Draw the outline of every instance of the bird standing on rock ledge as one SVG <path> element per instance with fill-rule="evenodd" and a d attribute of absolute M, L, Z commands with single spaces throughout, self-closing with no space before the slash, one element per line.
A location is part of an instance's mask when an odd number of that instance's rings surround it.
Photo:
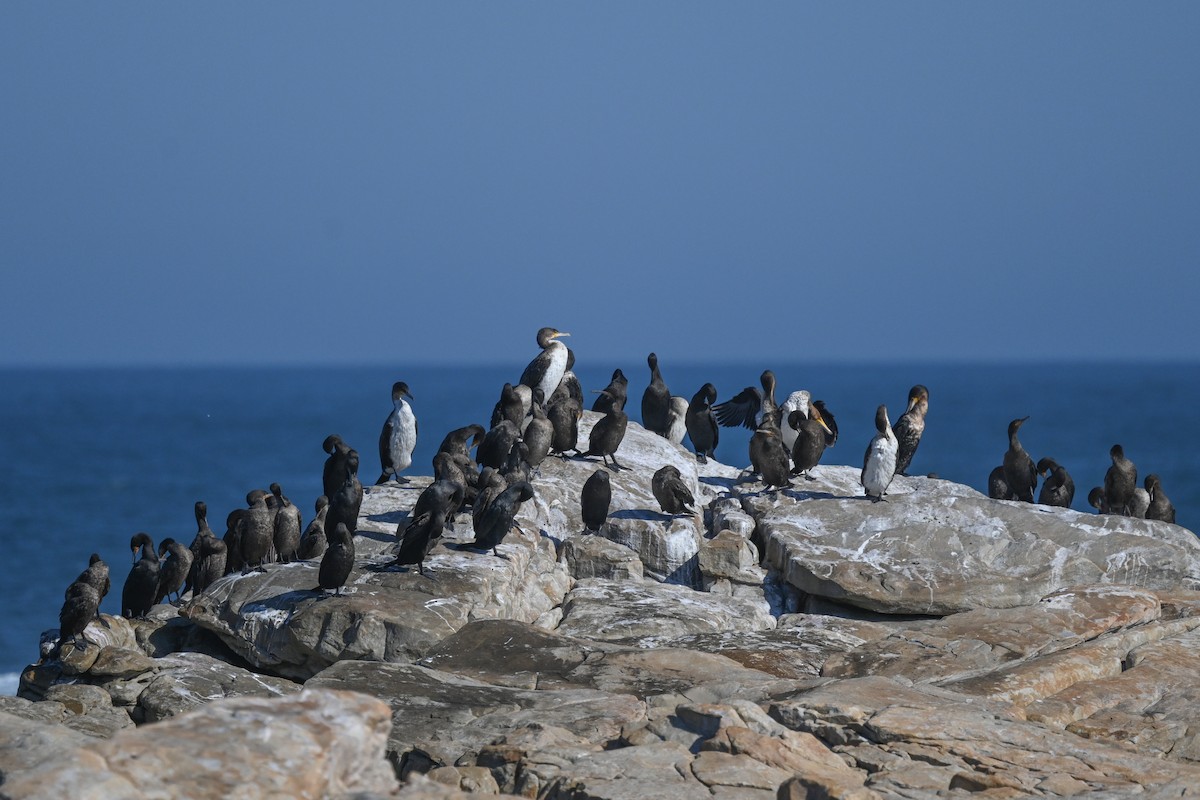
<path fill-rule="evenodd" d="M 566 346 L 556 339 L 571 335 L 551 327 L 543 327 L 537 333 L 537 343 L 543 351 L 529 363 L 520 377 L 519 384 L 526 386 L 531 390 L 540 388 L 544 398 L 550 398 L 558 387 L 567 369 L 568 359 L 568 351 Z"/>
<path fill-rule="evenodd" d="M 896 457 L 898 449 L 898 442 L 889 422 L 886 406 L 881 404 L 877 409 L 875 422 L 877 433 L 872 439 L 864 455 L 864 463 L 860 478 L 866 495 L 874 502 L 881 501 L 895 473 Z"/>
<path fill-rule="evenodd" d="M 418 424 L 409 401 L 413 399 L 408 386 L 405 382 L 395 382 L 392 387 L 391 396 L 394 408 L 385 421 L 379 439 L 379 450 L 382 472 L 376 484 L 381 485 L 393 477 L 400 481 L 400 473 L 411 465 L 418 434 Z"/>

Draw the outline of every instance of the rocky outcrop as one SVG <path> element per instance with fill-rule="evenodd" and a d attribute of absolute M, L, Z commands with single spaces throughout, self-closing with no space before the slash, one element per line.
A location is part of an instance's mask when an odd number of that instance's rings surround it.
<path fill-rule="evenodd" d="M 1200 783 L 1200 658 L 1200 544 L 1180 526 L 988 500 L 967 487 L 929 478 L 897 478 L 883 504 L 864 500 L 855 467 L 821 466 L 783 491 L 768 491 L 750 475 L 713 462 L 702 466 L 681 449 L 631 423 L 612 480 L 612 512 L 599 533 L 582 533 L 578 491 L 599 461 L 549 458 L 534 479 L 535 493 L 495 555 L 463 547 L 473 536 L 466 511 L 418 570 L 388 565 L 397 527 L 405 523 L 427 477 L 367 489 L 356 538 L 358 561 L 340 598 L 317 593 L 315 560 L 224 578 L 179 610 L 158 606 L 147 622 L 105 618 L 52 659 L 50 640 L 22 680 L 22 697 L 0 703 L 0 791 L 144 797 L 190 768 L 204 777 L 198 797 L 229 788 L 211 768 L 219 763 L 254 795 L 457 798 L 496 791 L 547 799 L 675 797 L 754 798 L 927 798 L 982 792 L 990 797 L 1183 796 Z M 698 500 L 695 514 L 665 515 L 652 497 L 650 475 L 671 463 Z M 287 776 L 251 768 L 268 762 L 287 765 Z M 580 425 L 584 436 L 597 417 L 588 411 Z M 338 728 L 357 713 L 364 726 Z"/>

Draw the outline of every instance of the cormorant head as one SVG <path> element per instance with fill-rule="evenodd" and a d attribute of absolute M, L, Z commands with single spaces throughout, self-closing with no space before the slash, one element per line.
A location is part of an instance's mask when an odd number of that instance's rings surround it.
<path fill-rule="evenodd" d="M 1123 448 L 1120 444 L 1114 444 L 1110 450 L 1110 456 L 1114 461 L 1125 458 Z"/>
<path fill-rule="evenodd" d="M 391 395 L 393 403 L 398 403 L 402 397 L 407 397 L 413 399 L 408 386 L 405 382 L 397 382 L 393 384 Z"/>
<path fill-rule="evenodd" d="M 876 430 L 880 433 L 885 433 L 890 426 L 887 409 L 885 403 L 878 406 L 875 419 Z"/>

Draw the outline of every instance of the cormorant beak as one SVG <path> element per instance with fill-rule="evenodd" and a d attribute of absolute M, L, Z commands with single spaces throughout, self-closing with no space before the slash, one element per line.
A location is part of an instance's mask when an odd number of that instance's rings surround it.
<path fill-rule="evenodd" d="M 568 337 L 572 334 L 565 332 L 556 332 L 551 338 Z"/>
<path fill-rule="evenodd" d="M 909 401 L 907 411 L 911 411 L 919 401 L 919 395 L 913 395 L 909 397 Z"/>
<path fill-rule="evenodd" d="M 402 394 L 410 399 L 415 399 L 411 393 L 407 391 Z"/>
<path fill-rule="evenodd" d="M 831 435 L 834 433 L 828 426 L 822 418 L 818 417 L 817 416 L 817 420 L 821 426 L 825 431 Z"/>

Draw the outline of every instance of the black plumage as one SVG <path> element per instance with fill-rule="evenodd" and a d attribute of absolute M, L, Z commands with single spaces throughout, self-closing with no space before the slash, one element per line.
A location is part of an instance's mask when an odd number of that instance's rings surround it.
<path fill-rule="evenodd" d="M 909 392 L 907 409 L 892 428 L 897 439 L 898 445 L 896 475 L 906 475 L 925 429 L 925 419 L 928 409 L 928 389 L 922 385 L 914 385 Z"/>
<path fill-rule="evenodd" d="M 614 407 L 623 411 L 627 401 L 627 394 L 628 380 L 619 367 L 613 372 L 610 382 L 606 388 L 598 393 L 599 395 L 594 402 L 591 410 L 600 413 L 606 413 Z"/>
<path fill-rule="evenodd" d="M 1146 512 L 1146 519 L 1175 523 L 1176 519 L 1175 508 L 1167 496 L 1162 490 L 1161 481 L 1157 474 L 1151 474 L 1145 477 L 1144 487 L 1150 496 L 1150 503 Z"/>
<path fill-rule="evenodd" d="M 1133 462 L 1126 457 L 1121 444 L 1114 444 L 1110 450 L 1111 465 L 1106 473 L 1104 481 L 1105 501 L 1110 513 L 1128 516 L 1130 512 L 1130 503 L 1137 485 L 1137 469 Z"/>
<path fill-rule="evenodd" d="M 135 560 L 123 586 L 122 597 L 122 615 L 128 618 L 143 617 L 147 615 L 154 604 L 159 582 L 160 565 L 151 537 L 142 531 L 131 538 L 131 550 L 140 556 Z"/>
<path fill-rule="evenodd" d="M 355 558 L 355 548 L 351 531 L 344 523 L 338 522 L 329 539 L 329 544 L 321 560 L 318 576 L 318 587 L 313 591 L 324 592 L 332 588 L 335 595 L 340 595 L 343 587 L 353 569 Z"/>
<path fill-rule="evenodd" d="M 835 445 L 838 439 L 838 428 L 836 419 L 823 400 L 815 400 L 811 405 L 817 409 L 821 416 L 822 420 L 827 427 L 827 431 L 825 435 L 826 447 L 831 447 Z"/>
<path fill-rule="evenodd" d="M 615 457 L 615 453 L 619 447 L 627 430 L 628 418 L 627 414 L 621 410 L 613 409 L 594 424 L 589 434 L 589 449 L 583 456 L 600 456 L 606 465 L 610 457 L 613 463 L 613 469 L 622 469 Z"/>
<path fill-rule="evenodd" d="M 749 446 L 749 456 L 752 470 L 761 476 L 762 480 L 768 489 L 774 487 L 779 488 L 788 486 L 790 481 L 789 456 L 783 444 L 778 428 L 769 417 L 760 424 L 751 438 Z"/>
<path fill-rule="evenodd" d="M 192 584 L 193 597 L 202 593 L 214 582 L 225 574 L 228 551 L 226 543 L 208 531 L 202 535 L 199 549 L 193 559 Z"/>
<path fill-rule="evenodd" d="M 420 574 L 424 574 L 423 562 L 440 539 L 448 521 L 462 504 L 462 485 L 446 480 L 436 480 L 419 495 L 406 524 L 397 528 L 398 546 L 393 564 L 404 565 L 416 564 Z"/>
<path fill-rule="evenodd" d="M 272 510 L 266 504 L 267 493 L 259 488 L 247 493 L 248 509 L 244 510 L 240 525 L 241 560 L 243 571 L 252 568 L 261 568 L 273 550 L 273 536 L 274 530 Z"/>
<path fill-rule="evenodd" d="M 598 532 L 606 522 L 610 507 L 612 495 L 611 481 L 607 469 L 601 468 L 594 471 L 592 475 L 584 482 L 581 492 L 581 516 L 586 531 L 593 532 Z"/>
<path fill-rule="evenodd" d="M 506 419 L 519 429 L 523 423 L 525 415 L 525 406 L 516 388 L 513 384 L 506 382 L 502 388 L 501 395 L 493 410 L 490 422 L 490 428 L 495 428 L 501 421 Z"/>
<path fill-rule="evenodd" d="M 778 407 L 775 401 L 776 378 L 772 370 L 765 370 L 760 376 L 761 389 L 750 385 L 729 400 L 712 407 L 719 424 L 726 427 L 743 426 L 752 430 L 757 430 L 765 419 L 770 420 L 774 427 L 779 428 Z"/>
<path fill-rule="evenodd" d="M 678 468 L 672 465 L 665 465 L 653 474 L 651 484 L 652 492 L 662 511 L 668 515 L 689 514 L 695 513 L 693 507 L 695 502 L 693 494 L 683 480 Z"/>
<path fill-rule="evenodd" d="M 547 416 L 553 427 L 550 453 L 565 457 L 569 451 L 578 455 L 578 422 L 581 416 L 581 407 L 577 405 L 570 398 L 562 401 L 551 402 L 546 408 Z"/>
<path fill-rule="evenodd" d="M 480 474 L 479 481 L 479 490 L 476 501 L 472 507 L 472 520 L 473 526 L 493 500 L 508 486 L 508 482 L 498 470 L 490 467 L 485 467 Z"/>
<path fill-rule="evenodd" d="M 702 463 L 707 463 L 708 457 L 715 457 L 714 453 L 719 441 L 719 427 L 712 409 L 712 403 L 716 400 L 717 390 L 713 384 L 705 383 L 695 394 L 689 404 L 685 420 L 687 431 L 697 458 Z"/>
<path fill-rule="evenodd" d="M 791 412 L 786 422 L 797 434 L 791 454 L 793 464 L 792 473 L 798 475 L 802 474 L 811 479 L 807 473 L 819 463 L 827 444 L 826 437 L 830 432 L 821 415 L 819 408 L 815 403 L 809 406 L 808 412 L 798 409 Z"/>
<path fill-rule="evenodd" d="M 324 464 L 323 471 L 323 493 L 328 497 L 332 497 L 344 481 L 347 459 L 352 449 L 336 434 L 330 434 L 323 442 L 322 449 L 329 455 Z"/>
<path fill-rule="evenodd" d="M 494 555 L 498 555 L 497 548 L 511 529 L 523 502 L 532 498 L 534 494 L 532 484 L 523 481 L 509 486 L 493 500 L 474 524 L 475 539 L 467 546 L 480 549 L 492 549 Z"/>
<path fill-rule="evenodd" d="M 670 407 L 670 392 L 661 375 L 656 354 L 652 352 L 647 356 L 647 362 L 650 369 L 651 377 L 650 383 L 644 391 L 641 403 L 642 424 L 645 429 L 661 436 L 666 436 L 668 429 L 668 415 Z"/>
<path fill-rule="evenodd" d="M 1045 457 L 1038 461 L 1037 466 L 1038 475 L 1043 476 L 1043 483 L 1038 496 L 1038 503 L 1051 506 L 1070 508 L 1072 504 L 1075 491 L 1075 486 L 1073 480 L 1065 468 L 1052 459 Z"/>
<path fill-rule="evenodd" d="M 170 594 L 175 594 L 178 603 L 180 593 L 191 569 L 193 558 L 191 550 L 172 538 L 166 538 L 159 543 L 158 550 L 160 561 L 159 581 L 154 602 L 157 604 L 170 599 Z"/>
<path fill-rule="evenodd" d="M 498 469 L 503 467 L 513 446 L 521 435 L 518 425 L 507 419 L 502 419 L 497 425 L 487 432 L 477 451 L 477 459 L 480 466 L 488 466 Z"/>
<path fill-rule="evenodd" d="M 1016 499 L 1010 490 L 1005 477 L 1003 464 L 994 468 L 989 475 L 988 480 L 988 495 L 991 499 L 1004 500 L 1011 500 Z"/>
<path fill-rule="evenodd" d="M 328 495 L 330 503 L 326 518 L 326 533 L 334 529 L 338 523 L 345 524 L 352 535 L 357 529 L 357 522 L 364 494 L 363 488 L 358 476 L 359 458 L 357 451 L 351 449 L 345 458 L 342 481 L 332 495 Z"/>
<path fill-rule="evenodd" d="M 1030 418 L 1028 417 L 1012 420 L 1008 427 L 1009 447 L 1004 456 L 1003 461 L 1004 478 L 1010 493 L 1017 500 L 1033 503 L 1037 479 L 1037 471 L 1034 461 L 1024 449 L 1017 436 L 1018 430 Z"/>
<path fill-rule="evenodd" d="M 486 433 L 483 427 L 476 423 L 453 430 L 447 433 L 438 449 L 438 452 L 445 452 L 455 456 L 457 461 L 459 456 L 464 456 L 474 464 L 474 460 L 471 455 L 471 450 L 478 447 Z"/>
<path fill-rule="evenodd" d="M 75 583 L 86 583 L 96 590 L 101 603 L 111 588 L 110 571 L 107 565 L 96 552 L 90 555 L 88 567 L 76 578 Z M 96 616 L 99 612 L 97 607 Z"/>
<path fill-rule="evenodd" d="M 323 555 L 327 547 L 327 540 L 325 529 L 329 500 L 325 495 L 320 495 L 315 502 L 315 517 L 309 524 L 302 535 L 297 554 L 300 560 L 309 560 Z"/>
<path fill-rule="evenodd" d="M 528 449 L 524 459 L 530 466 L 536 469 L 549 454 L 553 443 L 554 435 L 554 424 L 548 417 L 541 405 L 535 401 L 531 407 L 531 418 L 528 422 L 522 437 Z"/>
<path fill-rule="evenodd" d="M 283 494 L 281 485 L 277 482 L 271 484 L 269 488 L 275 500 L 275 512 L 273 532 L 273 543 L 277 560 L 284 563 L 289 563 L 297 559 L 297 552 L 302 530 L 302 516 L 300 510 Z"/>
<path fill-rule="evenodd" d="M 87 582 L 75 581 L 66 590 L 64 603 L 60 610 L 59 619 L 60 624 L 57 651 L 68 641 L 75 641 L 85 630 L 90 621 L 98 617 L 101 598 L 96 589 Z"/>
<path fill-rule="evenodd" d="M 1098 513 L 1105 514 L 1109 513 L 1105 496 L 1104 487 L 1097 486 L 1092 488 L 1089 492 L 1087 499 L 1089 505 L 1096 509 Z"/>
<path fill-rule="evenodd" d="M 183 589 L 184 593 L 194 590 L 197 572 L 200 568 L 201 552 L 205 536 L 214 536 L 212 531 L 207 521 L 207 505 L 202 501 L 197 501 L 194 505 L 194 513 L 197 525 L 197 531 L 189 546 L 193 558 L 191 568 Z"/>
<path fill-rule="evenodd" d="M 242 520 L 246 513 L 246 509 L 235 509 L 227 515 L 226 524 L 226 531 L 221 540 L 226 544 L 226 557 L 225 574 L 241 571 L 243 567 L 241 544 L 242 538 Z"/>

